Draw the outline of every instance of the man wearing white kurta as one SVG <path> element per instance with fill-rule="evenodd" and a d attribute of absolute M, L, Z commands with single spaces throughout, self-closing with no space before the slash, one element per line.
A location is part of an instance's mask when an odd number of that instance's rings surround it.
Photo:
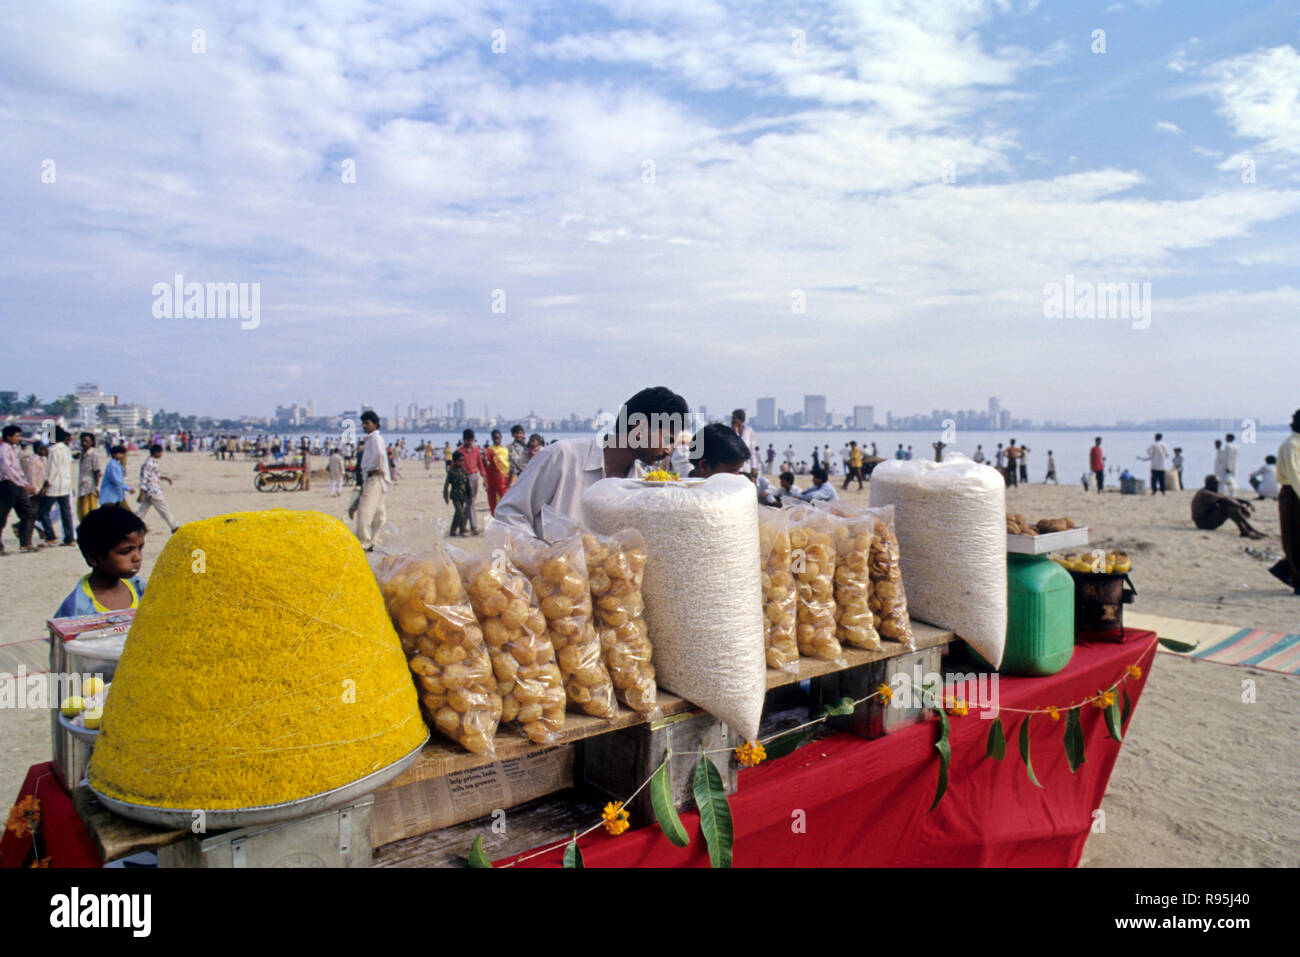
<path fill-rule="evenodd" d="M 386 522 L 384 498 L 391 480 L 386 446 L 379 430 L 379 421 L 376 413 L 368 410 L 361 415 L 362 427 L 366 434 L 364 442 L 360 467 L 363 484 L 356 520 L 356 535 L 365 549 L 372 550 L 374 533 Z"/>
<path fill-rule="evenodd" d="M 1231 497 L 1236 497 L 1237 484 L 1235 475 L 1237 466 L 1239 448 L 1234 441 L 1235 436 L 1231 432 L 1225 436 L 1225 443 L 1222 450 L 1224 477 L 1221 481 L 1221 491 Z"/>
<path fill-rule="evenodd" d="M 498 503 L 493 521 L 544 539 L 549 538 L 542 512 L 547 505 L 576 522 L 583 522 L 582 495 L 590 486 L 607 477 L 641 477 L 647 466 L 663 458 L 674 448 L 677 432 L 685 427 L 688 411 L 685 400 L 664 386 L 639 391 L 620 410 L 612 435 L 555 441 L 540 450 Z"/>

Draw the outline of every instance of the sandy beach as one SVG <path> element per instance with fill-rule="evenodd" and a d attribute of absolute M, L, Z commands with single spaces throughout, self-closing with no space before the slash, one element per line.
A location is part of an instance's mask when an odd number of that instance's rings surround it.
<path fill-rule="evenodd" d="M 1292 745 L 1300 734 L 1300 697 L 1294 677 L 1160 654 L 1134 717 L 1105 799 L 1106 832 L 1090 838 L 1083 861 L 1086 866 L 1300 866 L 1300 764 Z M 1008 490 L 1008 510 L 1036 518 L 1068 516 L 1091 528 L 1094 546 L 1129 550 L 1138 597 L 1133 611 L 1221 624 L 1300 632 L 1300 599 L 1265 573 L 1269 560 L 1247 554 L 1244 547 L 1280 556 L 1276 503 L 1259 502 L 1255 523 L 1268 537 L 1255 543 L 1239 537 L 1231 525 L 1210 533 L 1193 528 L 1189 515 L 1190 490 L 1153 497 L 1087 493 L 1078 485 L 1030 485 Z M 229 512 L 276 507 L 319 510 L 344 520 L 352 492 L 329 498 L 323 458 L 316 458 L 310 491 L 268 494 L 253 489 L 253 462 L 214 460 L 209 454 L 166 454 L 162 470 L 176 480 L 166 491 L 174 516 L 182 522 Z M 77 549 L 52 547 L 35 554 L 18 554 L 12 530 L 4 531 L 8 555 L 0 560 L 7 604 L 0 650 L 8 653 L 3 670 L 23 661 L 31 671 L 45 668 L 44 622 L 86 569 Z M 43 711 L 4 709 L 0 713 L 0 791 L 6 803 L 16 794 L 28 766 L 50 756 L 48 714 Z M 416 517 L 450 518 L 450 508 L 441 502 L 443 467 L 428 470 L 412 459 L 386 498 L 388 518 L 399 521 Z M 143 572 L 147 577 L 166 538 L 166 528 L 152 515 Z M 1255 681 L 1257 701 L 1242 703 L 1242 681 Z M 126 474 L 136 477 L 143 453 L 130 454 Z M 482 537 L 458 540 L 477 552 L 486 549 Z M 864 504 L 868 495 L 855 487 L 841 495 Z"/>

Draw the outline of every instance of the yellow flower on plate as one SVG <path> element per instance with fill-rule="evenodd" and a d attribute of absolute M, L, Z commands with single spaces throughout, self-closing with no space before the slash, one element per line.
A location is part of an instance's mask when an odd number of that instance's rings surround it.
<path fill-rule="evenodd" d="M 1058 709 L 1054 706 L 1047 706 L 1046 712 L 1053 721 L 1060 721 L 1060 714 Z"/>
<path fill-rule="evenodd" d="M 733 750 L 740 766 L 744 768 L 754 767 L 766 758 L 765 749 L 761 743 L 755 741 L 744 743 Z"/>
<path fill-rule="evenodd" d="M 1140 678 L 1142 674 L 1142 669 L 1136 664 L 1130 664 L 1126 670 L 1127 676 L 1134 679 Z"/>
<path fill-rule="evenodd" d="M 679 481 L 679 476 L 675 473 L 660 469 L 656 469 L 646 474 L 643 479 L 647 481 Z"/>
<path fill-rule="evenodd" d="M 615 801 L 607 804 L 603 810 L 602 822 L 607 832 L 614 836 L 620 835 L 630 827 L 628 812 L 623 807 L 623 802 Z"/>

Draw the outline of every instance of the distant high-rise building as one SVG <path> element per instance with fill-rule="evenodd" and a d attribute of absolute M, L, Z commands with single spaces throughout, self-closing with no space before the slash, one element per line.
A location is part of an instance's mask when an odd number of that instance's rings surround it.
<path fill-rule="evenodd" d="M 869 405 L 855 405 L 853 413 L 853 427 L 860 430 L 872 430 L 874 427 L 874 407 Z"/>
<path fill-rule="evenodd" d="M 812 428 L 821 428 L 827 426 L 827 404 L 825 395 L 804 395 L 804 425 Z"/>
<path fill-rule="evenodd" d="M 759 397 L 757 401 L 757 412 L 754 419 L 753 427 L 763 429 L 772 429 L 777 427 L 775 399 L 771 397 Z"/>
<path fill-rule="evenodd" d="M 1004 430 L 1011 428 L 1011 415 L 1010 411 L 1005 409 L 1000 411 L 999 418 L 999 428 Z"/>
<path fill-rule="evenodd" d="M 456 399 L 452 406 L 452 418 L 458 420 L 464 420 L 466 417 L 466 409 L 465 400 L 461 399 Z"/>
<path fill-rule="evenodd" d="M 992 428 L 998 428 L 1001 420 L 1000 415 L 1000 403 L 998 397 L 995 396 L 988 399 L 988 417 Z"/>

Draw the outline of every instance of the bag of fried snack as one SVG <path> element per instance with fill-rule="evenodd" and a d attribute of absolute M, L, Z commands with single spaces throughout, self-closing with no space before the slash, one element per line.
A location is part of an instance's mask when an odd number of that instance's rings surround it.
<path fill-rule="evenodd" d="M 601 647 L 604 661 L 619 700 L 632 710 L 645 714 L 657 713 L 657 689 L 648 630 L 643 618 L 644 606 L 641 590 L 644 568 L 647 557 L 642 534 L 634 529 L 626 529 L 608 537 L 584 530 L 581 536 L 593 607 L 593 621 Z"/>
<path fill-rule="evenodd" d="M 448 546 L 483 634 L 502 699 L 502 722 L 513 724 L 535 744 L 548 743 L 563 726 L 566 706 L 564 682 L 555 659 L 555 651 L 546 633 L 546 620 L 541 612 L 528 579 L 507 559 L 505 551 L 498 549 L 489 557 L 475 557 L 457 548 Z"/>
<path fill-rule="evenodd" d="M 376 573 L 387 607 L 405 650 L 431 727 L 474 753 L 495 756 L 494 738 L 502 712 L 502 700 L 484 639 L 456 568 L 442 543 L 434 542 L 429 550 L 412 553 L 389 553 L 383 558 Z"/>
<path fill-rule="evenodd" d="M 871 586 L 870 604 L 876 628 L 882 638 L 900 642 L 913 648 L 915 640 L 911 625 L 899 562 L 899 545 L 894 530 L 894 505 L 864 510 L 875 518 L 875 527 L 869 563 Z"/>
<path fill-rule="evenodd" d="M 760 553 L 767 667 L 797 673 L 799 652 L 796 637 L 797 598 L 793 573 L 788 509 L 758 509 Z"/>
<path fill-rule="evenodd" d="M 796 642 L 800 655 L 829 661 L 844 661 L 842 647 L 836 636 L 834 585 L 835 562 L 834 539 L 835 519 L 824 510 L 802 504 L 789 509 L 789 533 L 792 560 L 791 569 L 794 576 L 797 600 L 796 621 Z"/>
<path fill-rule="evenodd" d="M 504 547 L 509 560 L 529 578 L 547 624 L 545 633 L 555 650 L 569 705 L 589 715 L 608 718 L 618 714 L 614 687 L 602 657 L 600 641 L 593 624 L 590 589 L 581 537 L 576 534 L 549 543 L 498 525 L 491 526 L 489 542 L 494 548 Z"/>
<path fill-rule="evenodd" d="M 870 606 L 871 584 L 869 565 L 875 529 L 875 519 L 861 510 L 838 502 L 827 509 L 837 519 L 834 535 L 836 558 L 835 576 L 836 636 L 841 643 L 860 649 L 881 650 L 883 646 L 874 623 L 874 614 Z"/>

